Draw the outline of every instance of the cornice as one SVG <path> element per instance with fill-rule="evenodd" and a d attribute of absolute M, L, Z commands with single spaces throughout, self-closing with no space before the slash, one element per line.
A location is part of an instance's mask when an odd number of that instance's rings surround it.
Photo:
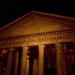
<path fill-rule="evenodd" d="M 0 38 L 0 47 L 10 47 L 14 46 L 12 47 L 16 46 L 14 47 L 20 46 L 22 46 L 29 45 L 27 46 L 32 45 L 37 45 L 41 43 L 45 44 L 56 43 L 57 43 L 61 42 L 59 43 L 64 42 L 68 41 L 66 42 L 71 41 L 75 41 L 75 30 L 73 29 L 69 29 L 71 30 L 63 30 L 59 31 L 47 32 L 39 33 L 27 35 L 18 36 L 14 36 L 5 38 Z"/>
<path fill-rule="evenodd" d="M 50 14 L 49 15 L 45 14 L 47 15 L 41 14 L 37 14 L 37 16 L 42 17 L 47 19 L 51 19 L 57 22 L 63 23 L 64 24 L 68 24 L 75 25 L 75 18 L 73 18 L 62 16 Z"/>
<path fill-rule="evenodd" d="M 19 36 L 15 36 L 3 38 L 0 38 L 0 41 L 6 41 L 13 40 L 21 39 L 25 38 L 23 39 L 27 38 L 38 37 L 44 36 L 53 35 L 65 34 L 65 33 L 69 34 L 73 34 L 75 31 L 75 29 L 70 29 L 66 30 L 62 30 L 58 31 L 46 32 L 33 34 L 23 35 Z"/>

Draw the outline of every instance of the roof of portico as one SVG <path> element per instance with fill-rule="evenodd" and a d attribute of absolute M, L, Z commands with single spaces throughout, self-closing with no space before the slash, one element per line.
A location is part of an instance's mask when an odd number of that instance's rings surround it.
<path fill-rule="evenodd" d="M 10 23 L 6 25 L 0 29 L 0 38 L 10 37 L 15 36 L 25 35 L 29 34 L 33 34 L 45 32 L 56 31 L 60 30 L 73 29 L 75 28 L 75 18 L 74 18 L 63 16 L 53 14 L 40 12 L 36 11 L 32 11 L 28 13 L 21 17 Z"/>

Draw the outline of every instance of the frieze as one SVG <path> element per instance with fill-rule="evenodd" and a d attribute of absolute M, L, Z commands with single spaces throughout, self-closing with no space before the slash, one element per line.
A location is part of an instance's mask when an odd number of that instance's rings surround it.
<path fill-rule="evenodd" d="M 62 40 L 66 39 L 75 38 L 75 35 L 60 35 L 62 36 L 58 35 L 56 36 L 48 36 L 38 37 L 28 38 L 20 40 L 17 40 L 5 41 L 0 42 L 0 45 L 9 45 L 18 44 L 29 43 L 34 42 L 32 43 L 36 42 L 38 43 L 39 42 L 48 41 L 55 40 L 59 40 L 64 39 Z"/>

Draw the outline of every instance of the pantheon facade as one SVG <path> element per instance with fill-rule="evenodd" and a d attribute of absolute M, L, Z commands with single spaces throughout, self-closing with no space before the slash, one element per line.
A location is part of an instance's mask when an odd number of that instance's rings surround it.
<path fill-rule="evenodd" d="M 75 75 L 75 18 L 67 17 L 53 14 L 40 12 L 36 11 L 32 11 L 28 13 L 14 21 L 4 26 L 5 27 L 0 28 L 0 75 Z"/>

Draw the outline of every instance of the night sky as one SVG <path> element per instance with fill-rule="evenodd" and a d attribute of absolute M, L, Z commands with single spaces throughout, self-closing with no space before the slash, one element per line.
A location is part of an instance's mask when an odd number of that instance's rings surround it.
<path fill-rule="evenodd" d="M 7 24 L 20 17 L 23 15 L 24 15 L 29 12 L 33 10 L 44 12 L 50 13 L 53 14 L 61 15 L 65 16 L 74 17 L 75 19 L 75 1 L 35 1 L 37 0 L 33 1 L 21 1 L 23 0 L 19 1 L 14 0 L 6 1 L 8 0 L 3 0 L 1 1 L 0 2 L 0 27 L 2 27 Z"/>

